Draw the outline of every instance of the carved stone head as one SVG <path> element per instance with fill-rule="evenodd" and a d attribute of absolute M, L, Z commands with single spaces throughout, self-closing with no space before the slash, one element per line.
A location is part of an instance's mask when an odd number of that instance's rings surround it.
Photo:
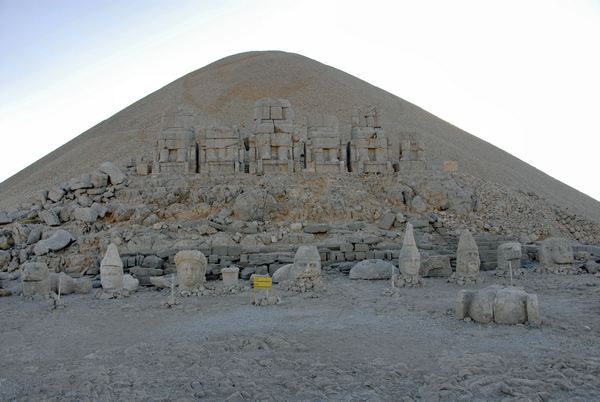
<path fill-rule="evenodd" d="M 180 290 L 192 290 L 202 287 L 205 281 L 205 276 L 207 268 L 207 260 L 202 252 L 194 250 L 184 250 L 178 252 L 175 257 L 175 261 L 177 273 L 177 279 Z"/>

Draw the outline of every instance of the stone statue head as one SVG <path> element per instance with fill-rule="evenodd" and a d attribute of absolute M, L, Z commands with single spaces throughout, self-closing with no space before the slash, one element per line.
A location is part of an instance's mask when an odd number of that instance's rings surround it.
<path fill-rule="evenodd" d="M 408 223 L 406 225 L 406 230 L 399 258 L 399 268 L 402 275 L 414 277 L 414 276 L 418 276 L 420 270 L 421 260 L 414 236 L 412 224 Z"/>
<path fill-rule="evenodd" d="M 105 255 L 101 263 L 100 272 L 102 288 L 107 291 L 119 291 L 123 289 L 123 264 L 115 244 L 111 243 L 108 247 Z"/>
<path fill-rule="evenodd" d="M 294 263 L 290 272 L 290 279 L 293 280 L 299 278 L 313 278 L 320 277 L 321 273 L 321 259 L 317 247 L 313 246 L 300 246 L 297 251 L 294 258 Z"/>
<path fill-rule="evenodd" d="M 572 263 L 574 258 L 573 255 L 573 250 L 567 239 L 559 238 L 548 238 L 542 242 L 540 249 L 539 256 L 540 263 L 543 265 L 568 264 Z"/>
<path fill-rule="evenodd" d="M 205 281 L 205 276 L 207 268 L 207 260 L 202 252 L 195 250 L 184 250 L 178 252 L 175 256 L 175 261 L 177 273 L 177 280 L 180 289 L 187 290 L 192 290 L 202 287 Z"/>

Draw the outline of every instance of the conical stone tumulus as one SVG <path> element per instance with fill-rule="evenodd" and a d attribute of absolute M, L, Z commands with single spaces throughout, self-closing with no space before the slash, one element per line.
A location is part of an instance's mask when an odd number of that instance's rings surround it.
<path fill-rule="evenodd" d="M 108 247 L 104 257 L 101 262 L 100 273 L 102 287 L 105 291 L 112 292 L 118 292 L 123 290 L 123 264 L 118 251 L 117 246 L 112 242 Z"/>
<path fill-rule="evenodd" d="M 480 280 L 480 260 L 478 247 L 470 231 L 464 230 L 461 234 L 458 244 L 457 253 L 456 272 L 450 277 L 449 282 L 454 282 L 459 284 L 478 283 Z"/>
<path fill-rule="evenodd" d="M 403 245 L 399 257 L 399 269 L 401 274 L 396 283 L 397 286 L 404 286 L 413 287 L 422 285 L 422 279 L 419 274 L 421 263 L 420 254 L 417 247 L 413 231 L 413 227 L 411 223 L 406 223 L 406 230 L 403 241 Z"/>

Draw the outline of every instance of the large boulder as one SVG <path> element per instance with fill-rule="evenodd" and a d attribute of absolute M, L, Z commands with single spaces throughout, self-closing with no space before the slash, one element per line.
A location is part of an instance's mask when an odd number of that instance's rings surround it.
<path fill-rule="evenodd" d="M 63 229 L 60 229 L 55 232 L 49 237 L 45 239 L 39 241 L 34 247 L 34 253 L 39 256 L 44 255 L 51 251 L 58 251 L 63 249 L 69 245 L 75 240 L 73 236 L 67 231 Z"/>
<path fill-rule="evenodd" d="M 253 189 L 245 191 L 237 196 L 234 202 L 233 209 L 234 216 L 238 219 L 245 221 L 251 221 L 255 220 L 262 221 L 268 218 L 270 213 L 275 211 L 277 208 L 277 203 L 274 197 L 261 189 Z"/>
<path fill-rule="evenodd" d="M 120 184 L 125 180 L 126 176 L 114 163 L 108 161 L 101 164 L 98 169 L 99 171 L 106 174 L 111 184 L 116 185 Z"/>
<path fill-rule="evenodd" d="M 385 279 L 390 279 L 393 271 L 398 276 L 399 271 L 393 264 L 379 259 L 367 259 L 359 262 L 352 267 L 349 273 L 349 278 L 352 279 L 372 280 Z"/>

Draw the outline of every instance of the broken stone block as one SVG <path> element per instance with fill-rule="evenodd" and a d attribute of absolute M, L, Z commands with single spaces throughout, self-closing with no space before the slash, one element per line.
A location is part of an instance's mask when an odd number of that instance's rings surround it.
<path fill-rule="evenodd" d="M 326 224 L 309 224 L 304 227 L 304 232 L 314 234 L 321 234 L 329 232 L 331 230 L 331 226 Z"/>
<path fill-rule="evenodd" d="M 514 273 L 521 269 L 521 244 L 517 242 L 510 242 L 502 244 L 498 247 L 497 254 L 497 274 L 504 275 L 509 275 L 509 264 Z"/>
<path fill-rule="evenodd" d="M 53 187 L 48 193 L 48 199 L 49 199 L 56 203 L 60 201 L 64 197 L 65 193 L 65 192 L 62 188 L 58 187 Z"/>
<path fill-rule="evenodd" d="M 483 289 L 471 291 L 467 290 L 461 290 L 458 295 L 456 308 L 455 310 L 457 318 L 462 319 L 468 317 L 479 323 L 489 323 L 494 322 L 500 324 L 507 324 L 511 325 L 520 324 L 528 322 L 531 326 L 538 326 L 541 322 L 539 312 L 538 300 L 536 295 L 527 293 L 523 290 L 515 287 L 503 287 L 498 285 L 494 285 Z"/>
<path fill-rule="evenodd" d="M 13 219 L 5 212 L 4 211 L 0 211 L 0 225 L 2 225 L 12 223 Z"/>
<path fill-rule="evenodd" d="M 54 210 L 45 210 L 37 212 L 40 218 L 40 219 L 44 221 L 48 226 L 60 226 L 61 222 L 58 216 Z"/>
<path fill-rule="evenodd" d="M 108 175 L 109 182 L 114 185 L 117 185 L 121 183 L 125 180 L 125 175 L 113 162 L 108 161 L 103 163 L 99 166 L 98 170 Z"/>
<path fill-rule="evenodd" d="M 107 186 L 108 184 L 108 175 L 98 170 L 97 170 L 92 173 L 91 178 L 91 182 L 94 188 L 98 189 L 99 188 L 103 188 Z M 88 191 L 89 194 L 95 194 L 95 192 Z"/>
<path fill-rule="evenodd" d="M 226 286 L 232 286 L 237 285 L 238 281 L 239 272 L 239 268 L 237 267 L 230 267 L 228 268 L 224 268 L 221 270 L 223 285 Z"/>
<path fill-rule="evenodd" d="M 395 218 L 396 220 L 396 215 L 392 213 L 385 213 L 378 225 L 379 228 L 385 230 L 390 230 L 394 224 Z"/>
<path fill-rule="evenodd" d="M 135 292 L 137 289 L 139 285 L 139 280 L 128 274 L 124 274 L 123 277 L 123 289 L 124 289 L 129 292 Z"/>
<path fill-rule="evenodd" d="M 88 223 L 94 223 L 98 218 L 98 211 L 94 208 L 89 207 L 87 208 L 75 208 L 73 211 L 72 218 L 75 220 Z"/>
<path fill-rule="evenodd" d="M 450 257 L 447 255 L 434 255 L 426 258 L 422 260 L 420 274 L 423 277 L 448 277 L 452 274 L 452 270 L 450 262 Z"/>
<path fill-rule="evenodd" d="M 75 279 L 66 274 L 61 272 L 62 273 L 51 273 L 50 276 L 51 290 L 58 294 L 59 290 L 59 283 L 60 285 L 60 295 L 66 295 L 75 293 L 78 294 L 86 294 L 91 292 L 92 288 L 92 282 L 90 278 L 79 278 Z"/>
<path fill-rule="evenodd" d="M 30 262 L 24 264 L 21 268 L 21 272 L 22 292 L 25 297 L 40 297 L 44 299 L 48 299 L 50 294 L 50 283 L 48 266 L 44 263 L 38 262 Z"/>
<path fill-rule="evenodd" d="M 390 279 L 395 271 L 395 276 L 399 275 L 399 270 L 391 263 L 378 259 L 368 259 L 359 262 L 352 267 L 349 273 L 349 278 L 352 279 L 373 280 L 386 279 Z"/>
<path fill-rule="evenodd" d="M 34 246 L 34 253 L 39 256 L 44 255 L 51 251 L 58 251 L 63 249 L 69 245 L 75 240 L 71 234 L 67 230 L 59 229 L 50 236 L 49 238 L 41 240 Z"/>

